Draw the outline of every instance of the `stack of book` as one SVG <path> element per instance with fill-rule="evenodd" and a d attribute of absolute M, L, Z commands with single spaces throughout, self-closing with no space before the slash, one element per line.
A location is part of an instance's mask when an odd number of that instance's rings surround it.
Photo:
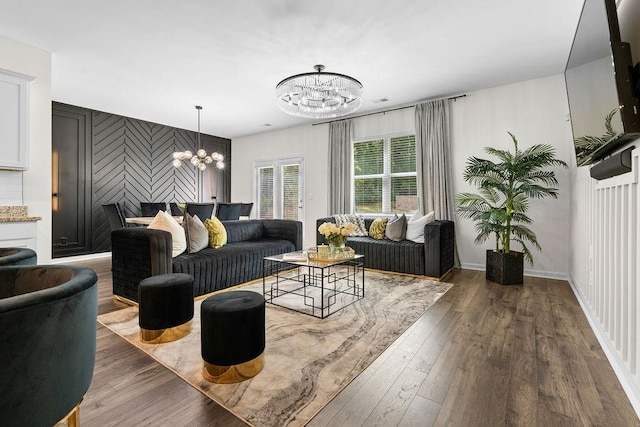
<path fill-rule="evenodd" d="M 283 256 L 282 261 L 289 262 L 306 262 L 308 261 L 307 254 L 305 251 L 299 251 L 295 252 L 292 252 L 283 254 Z"/>

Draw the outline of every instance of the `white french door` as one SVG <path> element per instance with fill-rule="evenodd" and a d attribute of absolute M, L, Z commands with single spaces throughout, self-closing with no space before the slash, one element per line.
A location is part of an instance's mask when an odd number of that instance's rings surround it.
<path fill-rule="evenodd" d="M 255 162 L 254 171 L 255 187 L 255 199 L 257 203 L 257 214 L 259 219 L 283 219 L 302 220 L 303 216 L 304 187 L 303 170 L 303 157 L 290 158 Z"/>

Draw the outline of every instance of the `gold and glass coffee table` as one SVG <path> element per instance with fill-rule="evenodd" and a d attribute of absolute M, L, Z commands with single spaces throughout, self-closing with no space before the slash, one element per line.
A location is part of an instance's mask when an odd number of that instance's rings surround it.
<path fill-rule="evenodd" d="M 325 318 L 363 298 L 364 296 L 365 270 L 363 266 L 364 255 L 356 255 L 348 259 L 309 260 L 304 252 L 299 251 L 293 253 L 276 255 L 263 258 L 263 294 L 267 303 L 275 305 L 320 318 Z"/>

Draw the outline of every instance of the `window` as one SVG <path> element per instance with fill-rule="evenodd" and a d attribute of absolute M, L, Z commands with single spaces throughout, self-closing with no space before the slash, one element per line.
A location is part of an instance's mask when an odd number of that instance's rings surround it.
<path fill-rule="evenodd" d="M 273 208 L 274 206 L 274 181 L 273 177 L 274 173 L 274 168 L 273 166 L 266 167 L 257 167 L 258 181 L 258 204 L 258 218 L 262 219 L 269 218 L 274 218 Z"/>
<path fill-rule="evenodd" d="M 301 158 L 256 162 L 255 166 L 256 194 L 258 218 L 263 219 L 279 218 L 284 219 L 301 220 L 302 216 L 303 186 L 303 162 Z"/>
<path fill-rule="evenodd" d="M 416 162 L 416 148 L 414 135 L 401 135 L 363 141 L 354 141 L 353 146 L 353 164 L 355 212 L 361 214 L 390 213 L 398 213 L 414 211 L 418 208 Z"/>
<path fill-rule="evenodd" d="M 300 178 L 301 164 L 287 164 L 281 166 L 282 192 L 282 219 L 299 220 L 299 210 L 301 206 L 301 180 Z"/>

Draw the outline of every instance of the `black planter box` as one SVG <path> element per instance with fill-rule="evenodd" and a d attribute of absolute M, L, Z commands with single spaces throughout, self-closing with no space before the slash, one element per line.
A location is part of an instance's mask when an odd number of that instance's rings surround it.
<path fill-rule="evenodd" d="M 496 252 L 492 250 L 487 250 L 486 255 L 486 279 L 496 283 L 504 285 L 519 284 L 523 284 L 523 264 L 524 258 L 522 253 L 513 251 L 507 254 L 500 252 Z"/>

